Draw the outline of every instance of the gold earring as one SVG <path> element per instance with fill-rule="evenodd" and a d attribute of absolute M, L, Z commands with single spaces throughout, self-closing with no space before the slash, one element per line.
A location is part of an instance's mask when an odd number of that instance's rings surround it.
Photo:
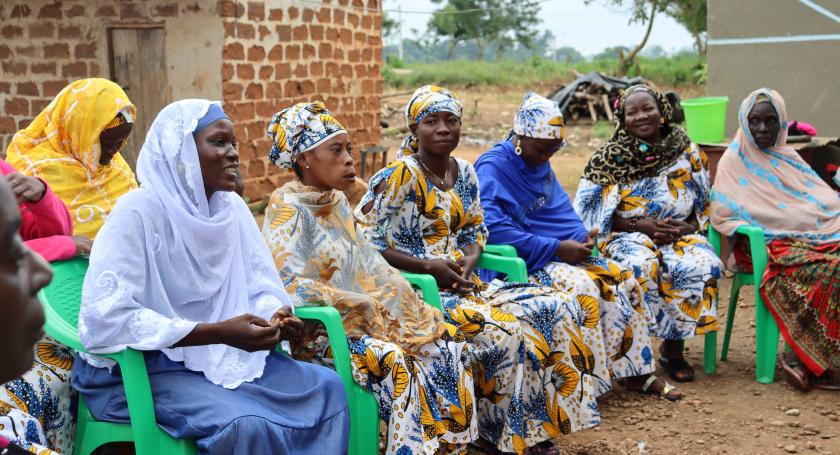
<path fill-rule="evenodd" d="M 665 121 L 664 117 L 661 117 L 660 120 L 660 124 L 663 125 L 664 125 Z"/>
<path fill-rule="evenodd" d="M 515 154 L 521 157 L 522 151 L 519 138 L 517 141 L 515 149 Z"/>

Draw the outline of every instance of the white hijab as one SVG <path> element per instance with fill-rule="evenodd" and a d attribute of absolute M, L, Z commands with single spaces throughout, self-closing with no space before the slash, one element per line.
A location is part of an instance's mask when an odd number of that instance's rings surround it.
<path fill-rule="evenodd" d="M 172 361 L 183 362 L 188 369 L 201 372 L 212 382 L 230 389 L 262 376 L 268 351 L 251 353 L 222 344 L 174 348 L 170 347 L 189 334 L 199 322 L 219 322 L 248 312 L 268 320 L 280 306 L 293 306 L 279 280 L 273 261 L 250 212 L 243 200 L 232 192 L 217 192 L 207 201 L 196 145 L 192 134 L 198 122 L 207 112 L 211 102 L 204 100 L 184 100 L 170 104 L 160 112 L 151 127 L 139 156 L 137 169 L 142 188 L 121 197 L 95 241 L 84 285 L 78 330 L 86 349 L 95 354 L 113 353 L 128 348 L 163 351 Z M 92 356 L 83 357 L 94 366 L 110 366 L 113 362 Z"/>

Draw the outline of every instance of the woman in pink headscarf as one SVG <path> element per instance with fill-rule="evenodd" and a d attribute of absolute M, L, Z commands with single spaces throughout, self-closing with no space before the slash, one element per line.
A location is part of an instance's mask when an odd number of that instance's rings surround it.
<path fill-rule="evenodd" d="M 753 92 L 742 102 L 739 113 L 740 127 L 733 142 L 718 165 L 712 209 L 712 223 L 723 235 L 732 236 L 740 225 L 753 225 L 763 229 L 768 245 L 768 266 L 761 284 L 762 297 L 773 315 L 786 342 L 793 350 L 782 358 L 788 380 L 805 391 L 812 386 L 837 390 L 838 383 L 831 370 L 840 366 L 840 197 L 802 159 L 794 149 L 786 145 L 787 133 L 787 114 L 784 101 L 778 92 L 764 87 Z"/>

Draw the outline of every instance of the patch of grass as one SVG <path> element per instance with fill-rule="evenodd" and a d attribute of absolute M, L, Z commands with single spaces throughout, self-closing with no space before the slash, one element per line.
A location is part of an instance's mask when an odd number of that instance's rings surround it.
<path fill-rule="evenodd" d="M 608 139 L 613 133 L 614 127 L 612 123 L 607 121 L 598 121 L 594 126 L 592 130 L 592 137 L 597 139 L 604 140 Z"/>
<path fill-rule="evenodd" d="M 414 88 L 427 84 L 434 84 L 446 86 L 476 86 L 525 85 L 550 82 L 559 84 L 572 79 L 575 71 L 585 74 L 591 71 L 597 71 L 607 74 L 615 74 L 617 69 L 617 61 L 613 59 L 601 59 L 573 64 L 552 61 L 539 58 L 535 58 L 522 62 L 509 60 L 491 61 L 441 61 L 430 63 L 420 63 L 386 62 L 383 68 L 382 74 L 386 84 L 397 89 L 407 89 Z M 674 87 L 701 82 L 697 78 L 704 78 L 699 70 L 705 62 L 699 57 L 688 55 L 654 59 L 638 58 L 629 71 L 628 76 L 641 76 L 659 85 L 665 85 Z"/>

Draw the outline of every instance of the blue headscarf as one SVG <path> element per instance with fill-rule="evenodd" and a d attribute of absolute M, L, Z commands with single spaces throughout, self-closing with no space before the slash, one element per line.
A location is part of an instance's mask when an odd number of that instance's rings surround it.
<path fill-rule="evenodd" d="M 519 254 L 526 262 L 530 273 L 545 266 L 549 262 L 555 259 L 555 253 L 560 241 L 570 239 L 584 243 L 589 236 L 582 221 L 573 208 L 571 201 L 554 174 L 548 161 L 539 167 L 531 167 L 517 154 L 511 140 L 498 143 L 479 158 L 475 165 L 481 191 L 481 201 L 485 214 L 485 223 L 490 233 L 488 243 L 513 245 Z M 542 120 L 530 122 L 540 128 L 520 128 L 523 136 L 541 138 L 553 138 L 562 139 L 562 116 L 558 122 L 552 120 L 555 116 L 552 109 L 540 109 L 541 115 L 528 117 L 538 117 Z M 527 96 L 521 110 L 532 110 L 536 103 L 533 97 Z M 516 117 L 518 125 L 524 117 L 520 111 Z M 494 277 L 482 275 L 482 279 L 491 279 Z"/>
<path fill-rule="evenodd" d="M 208 109 L 206 114 L 200 119 L 199 119 L 196 127 L 193 131 L 193 134 L 196 134 L 211 124 L 219 120 L 224 119 L 231 120 L 227 115 L 222 108 L 220 104 L 216 103 L 211 103 Z"/>

